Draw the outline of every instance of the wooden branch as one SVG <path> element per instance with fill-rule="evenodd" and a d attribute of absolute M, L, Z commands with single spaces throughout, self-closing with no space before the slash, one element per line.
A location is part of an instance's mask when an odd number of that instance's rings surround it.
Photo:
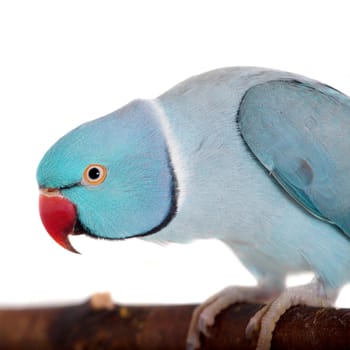
<path fill-rule="evenodd" d="M 0 349 L 49 349 L 56 350 L 69 349 L 82 350 L 113 349 L 132 349 L 171 350 L 185 349 L 185 338 L 191 315 L 195 305 L 153 306 L 127 306 L 115 305 L 112 310 L 95 310 L 89 301 L 80 305 L 57 307 L 0 310 Z M 324 309 L 298 306 L 289 310 L 279 321 L 273 338 L 272 349 L 350 349 L 350 311 L 345 309 Z M 255 349 L 255 341 L 250 342 L 245 338 L 244 331 L 249 319 L 262 305 L 238 304 L 229 308 L 217 317 L 217 321 L 211 332 L 211 338 L 202 340 L 202 350 L 213 349 Z"/>

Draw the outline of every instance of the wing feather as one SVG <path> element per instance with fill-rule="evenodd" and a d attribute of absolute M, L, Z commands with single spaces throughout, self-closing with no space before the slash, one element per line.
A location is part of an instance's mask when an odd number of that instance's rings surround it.
<path fill-rule="evenodd" d="M 259 161 L 268 169 L 286 191 L 301 205 L 314 215 L 335 224 L 350 237 L 350 99 L 340 92 L 322 84 L 292 80 L 275 80 L 256 85 L 248 90 L 242 99 L 238 114 L 238 121 L 243 139 Z"/>

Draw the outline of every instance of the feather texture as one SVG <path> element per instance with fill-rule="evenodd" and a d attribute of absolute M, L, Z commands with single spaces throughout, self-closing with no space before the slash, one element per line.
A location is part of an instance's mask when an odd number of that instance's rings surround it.
<path fill-rule="evenodd" d="M 40 187 L 58 188 L 77 208 L 79 221 L 87 233 L 103 238 L 116 239 L 148 234 L 144 239 L 156 241 L 184 242 L 215 237 L 227 243 L 258 280 L 269 280 L 279 286 L 289 272 L 313 270 L 328 289 L 338 289 L 350 280 L 348 269 L 350 263 L 349 220 L 350 189 L 348 153 L 350 136 L 349 98 L 334 89 L 315 81 L 295 74 L 259 68 L 239 67 L 215 70 L 186 80 L 152 101 L 137 100 L 107 116 L 88 123 L 67 134 L 51 148 L 40 163 L 37 176 Z M 82 174 L 87 164 L 100 163 L 108 168 L 107 180 L 99 186 L 84 186 L 81 182 Z"/>

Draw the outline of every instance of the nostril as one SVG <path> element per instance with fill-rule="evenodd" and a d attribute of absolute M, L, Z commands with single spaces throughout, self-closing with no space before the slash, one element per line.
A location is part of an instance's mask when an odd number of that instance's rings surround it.
<path fill-rule="evenodd" d="M 55 188 L 46 188 L 40 187 L 40 191 L 43 195 L 50 196 L 56 196 L 60 195 L 59 190 Z"/>
<path fill-rule="evenodd" d="M 53 188 L 47 188 L 45 189 L 44 190 L 44 191 L 49 193 L 57 191 L 57 189 Z"/>

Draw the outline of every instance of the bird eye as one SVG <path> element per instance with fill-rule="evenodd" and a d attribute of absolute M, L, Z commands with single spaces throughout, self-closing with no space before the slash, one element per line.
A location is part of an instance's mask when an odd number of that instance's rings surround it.
<path fill-rule="evenodd" d="M 105 179 L 107 175 L 107 169 L 103 165 L 97 164 L 91 164 L 84 170 L 82 184 L 85 185 L 98 185 L 102 183 Z"/>

